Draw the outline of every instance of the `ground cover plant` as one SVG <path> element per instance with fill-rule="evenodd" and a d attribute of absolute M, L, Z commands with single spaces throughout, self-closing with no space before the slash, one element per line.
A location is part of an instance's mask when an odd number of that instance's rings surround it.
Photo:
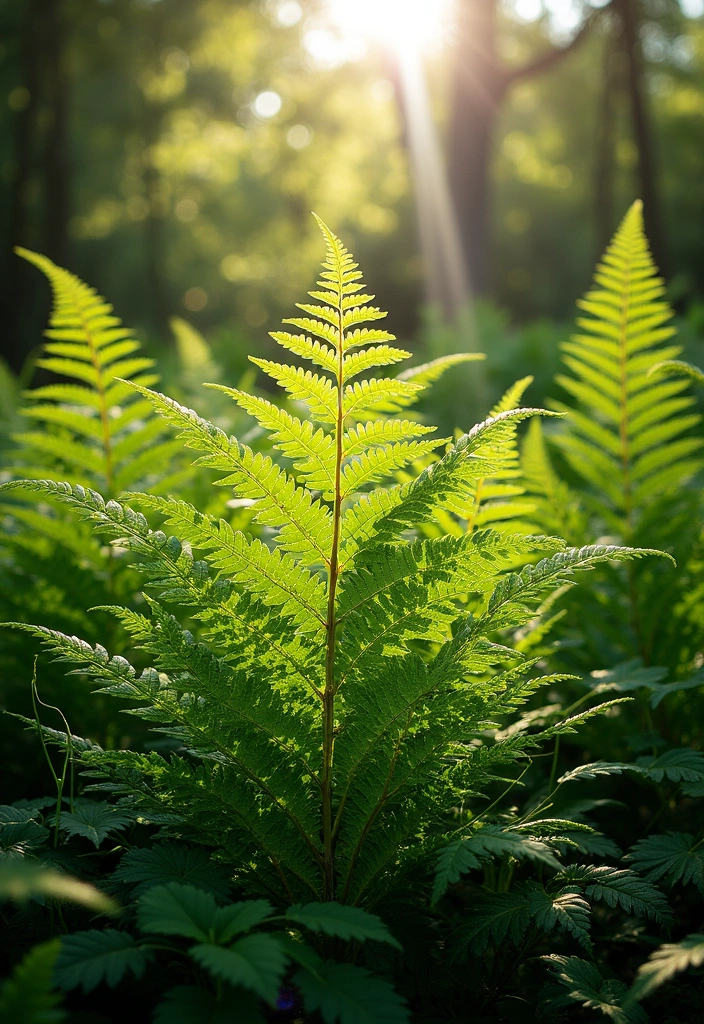
<path fill-rule="evenodd" d="M 697 700 L 697 610 L 686 600 L 698 569 L 698 446 L 686 379 L 671 378 L 668 315 L 635 205 L 618 233 L 585 305 L 592 318 L 568 351 L 574 396 L 594 406 L 590 414 L 518 407 L 529 380 L 518 381 L 488 418 L 458 437 L 439 439 L 412 407 L 428 385 L 473 356 L 449 355 L 388 377 L 368 375 L 409 358 L 386 329 L 350 253 L 321 221 L 327 253 L 318 285 L 274 340 L 312 369 L 259 357 L 252 361 L 288 393 L 286 404 L 219 383 L 212 386 L 259 423 L 253 447 L 141 380 L 111 384 L 133 398 L 134 434 L 168 428 L 242 513 L 204 499 L 189 470 L 170 484 L 116 495 L 107 475 L 52 480 L 37 471 L 3 486 L 4 495 L 37 495 L 76 520 L 81 545 L 93 532 L 147 589 L 101 606 L 121 627 L 118 651 L 39 622 L 13 625 L 39 638 L 51 657 L 154 730 L 131 750 L 73 735 L 24 716 L 46 753 L 61 751 L 55 798 L 17 801 L 0 809 L 6 895 L 34 899 L 9 912 L 29 951 L 1 992 L 9 1013 L 33 991 L 39 1013 L 109 1019 L 139 1003 L 156 1021 L 241 1020 L 298 1019 L 345 1023 L 466 1020 L 485 1020 L 610 1019 L 639 1024 L 658 986 L 703 961 L 693 886 L 703 886 L 699 835 L 675 829 L 696 818 L 704 761 L 687 729 L 660 742 L 649 725 L 633 743 L 622 735 L 668 698 Z M 59 282 L 51 345 L 91 373 L 81 317 L 111 315 L 87 287 L 44 264 Z M 76 423 L 75 392 L 56 391 L 42 421 L 74 432 L 35 445 L 54 458 L 113 413 Z M 667 628 L 669 661 L 631 643 L 657 634 L 641 613 L 667 587 L 681 590 Z M 673 494 L 689 509 L 687 580 L 673 564 L 671 533 L 652 529 Z M 631 823 L 627 860 L 609 826 L 626 778 L 644 792 L 645 824 Z M 536 426 L 519 449 L 518 428 L 542 419 L 568 463 L 561 481 Z M 114 322 L 99 323 L 106 369 L 125 339 Z M 696 1006 L 694 990 L 684 985 L 680 1020 Z M 693 637 L 689 653 L 675 653 L 681 630 Z M 114 987 L 114 1011 L 95 998 Z M 682 886 L 670 904 L 660 887 Z M 32 693 L 41 692 L 42 655 Z M 658 819 L 675 828 L 650 834 Z"/>

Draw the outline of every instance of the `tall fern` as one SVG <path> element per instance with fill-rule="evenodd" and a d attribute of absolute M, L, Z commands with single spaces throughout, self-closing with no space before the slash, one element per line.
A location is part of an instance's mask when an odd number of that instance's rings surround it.
<path fill-rule="evenodd" d="M 664 298 L 665 288 L 653 262 L 643 228 L 642 203 L 636 202 L 629 210 L 596 271 L 595 286 L 578 304 L 587 315 L 576 322 L 581 331 L 563 345 L 565 367 L 570 371 L 555 378 L 577 403 L 577 408 L 559 407 L 570 414 L 570 428 L 555 439 L 572 469 L 595 490 L 610 528 L 627 537 L 636 529 L 637 521 L 649 504 L 680 488 L 702 465 L 702 439 L 688 434 L 702 419 L 692 408 L 696 400 L 687 393 L 687 381 L 679 378 L 664 380 L 648 373 L 658 363 L 675 357 L 682 351 L 678 344 L 667 344 L 677 332 L 670 322 L 674 315 Z"/>
<path fill-rule="evenodd" d="M 139 703 L 134 711 L 178 743 L 175 755 L 91 750 L 82 759 L 100 783 L 138 802 L 142 814 L 195 839 L 218 846 L 250 886 L 292 901 L 309 897 L 367 903 L 377 898 L 379 883 L 458 832 L 449 810 L 539 743 L 540 735 L 519 732 L 494 743 L 485 730 L 548 682 L 500 640 L 528 621 L 546 595 L 604 560 L 637 558 L 645 552 L 604 545 L 572 550 L 556 539 L 478 530 L 465 535 L 418 539 L 425 524 L 473 500 L 479 480 L 495 479 L 513 456 L 516 427 L 540 409 L 502 410 L 462 436 L 415 478 L 393 484 L 394 473 L 447 442 L 429 437 L 432 429 L 402 415 L 427 383 L 458 357 L 397 376 L 367 377 L 367 370 L 396 365 L 408 355 L 378 323 L 386 316 L 364 291 L 359 268 L 337 237 L 321 222 L 327 253 L 318 285 L 288 324 L 296 331 L 274 332 L 275 341 L 314 368 L 257 357 L 252 361 L 284 388 L 295 405 L 290 413 L 269 400 L 216 384 L 268 431 L 285 464 L 281 465 L 158 392 L 134 386 L 237 499 L 248 501 L 269 545 L 180 500 L 136 493 L 107 503 L 96 491 L 69 483 L 29 480 L 16 484 L 66 503 L 104 535 L 136 553 L 151 591 L 144 614 L 117 608 L 115 614 L 154 666 L 139 674 L 125 659 L 41 626 L 20 626 L 40 636 L 54 656 L 95 679 L 102 691 Z M 573 730 L 580 716 L 546 730 L 546 737 Z M 199 636 L 184 628 L 168 606 L 197 624 Z M 541 560 L 513 572 L 517 555 Z M 158 517 L 163 529 L 152 529 L 144 513 Z"/>
<path fill-rule="evenodd" d="M 162 421 L 152 415 L 150 404 L 137 396 L 128 381 L 150 387 L 160 379 L 153 371 L 155 361 L 140 354 L 140 345 L 97 291 L 44 256 L 19 247 L 16 252 L 43 272 L 51 285 L 54 302 L 43 357 L 36 362 L 39 367 L 65 379 L 25 392 L 29 405 L 21 412 L 33 423 L 33 429 L 17 435 L 23 461 L 43 476 L 50 467 L 63 473 L 68 479 L 98 487 L 110 496 L 138 483 L 154 481 L 169 469 L 172 456 L 179 450 L 171 439 L 165 440 Z"/>
<path fill-rule="evenodd" d="M 555 408 L 567 415 L 548 438 L 565 462 L 570 485 L 560 478 L 541 439 L 539 424 L 533 427 L 523 450 L 523 469 L 529 493 L 536 497 L 536 518 L 544 530 L 558 528 L 570 541 L 577 534 L 591 541 L 607 535 L 624 543 L 656 547 L 671 552 L 680 566 L 691 565 L 701 557 L 700 488 L 691 485 L 703 466 L 701 437 L 695 429 L 701 421 L 686 377 L 662 377 L 651 371 L 682 352 L 674 340 L 673 313 L 665 299 L 665 287 L 652 260 L 644 232 L 642 206 L 638 201 L 630 208 L 596 270 L 594 286 L 578 304 L 585 315 L 576 320 L 579 331 L 563 345 L 565 370 L 556 379 L 573 403 L 555 402 Z M 651 664 L 663 663 L 674 669 L 694 656 L 704 635 L 694 622 L 682 645 L 683 620 L 672 613 L 684 604 L 692 587 L 691 575 L 652 561 L 646 566 L 630 566 L 625 573 L 604 573 L 601 586 L 592 588 L 579 615 L 580 628 L 586 635 L 583 666 L 589 669 L 637 656 Z"/>

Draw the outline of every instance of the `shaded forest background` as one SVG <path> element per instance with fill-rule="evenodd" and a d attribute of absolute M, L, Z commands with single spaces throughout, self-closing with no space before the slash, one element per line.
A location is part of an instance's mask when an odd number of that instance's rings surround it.
<path fill-rule="evenodd" d="M 409 147 L 409 116 L 393 50 L 332 23 L 327 3 L 299 0 L 0 0 L 0 121 L 2 358 L 18 372 L 39 343 L 49 304 L 44 284 L 10 250 L 15 243 L 42 251 L 97 287 L 152 346 L 170 345 L 169 316 L 183 315 L 213 340 L 221 362 L 235 371 L 306 287 L 319 254 L 319 240 L 309 211 L 314 208 L 356 252 L 393 318 L 394 332 L 406 339 L 428 335 L 428 299 L 450 324 L 457 312 L 457 296 L 444 288 L 445 268 L 421 244 Z M 451 190 L 453 214 L 473 293 L 481 297 L 480 344 L 489 349 L 514 324 L 567 321 L 596 257 L 629 203 L 639 194 L 646 202 L 647 229 L 658 261 L 669 277 L 671 298 L 696 332 L 704 322 L 704 21 L 699 0 L 552 0 L 459 0 L 445 42 L 425 57 L 433 114 Z"/>

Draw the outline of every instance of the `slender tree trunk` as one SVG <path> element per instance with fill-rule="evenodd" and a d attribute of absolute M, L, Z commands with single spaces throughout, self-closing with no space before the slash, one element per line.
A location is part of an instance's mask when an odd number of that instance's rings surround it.
<path fill-rule="evenodd" d="M 160 138 L 163 126 L 164 106 L 144 93 L 142 97 L 141 124 L 143 172 L 142 181 L 149 212 L 143 222 L 143 249 L 145 265 L 145 308 L 151 311 L 152 323 L 163 337 L 169 337 L 168 318 L 174 312 L 170 305 L 164 273 L 165 259 L 165 213 L 161 173 L 153 158 L 154 149 Z M 167 16 L 165 9 L 169 4 L 151 4 L 144 12 L 143 33 L 149 39 L 150 53 L 149 60 L 156 71 L 160 68 L 160 53 L 167 41 L 164 20 Z"/>
<path fill-rule="evenodd" d="M 620 78 L 618 63 L 619 53 L 615 51 L 613 36 L 604 39 L 602 87 L 602 92 L 599 110 L 594 178 L 594 204 L 596 239 L 596 248 L 595 259 L 599 259 L 613 233 L 615 224 L 614 185 L 615 163 L 614 159 L 617 86 Z"/>
<path fill-rule="evenodd" d="M 459 40 L 453 77 L 448 162 L 449 179 L 472 291 L 476 294 L 486 293 L 490 280 L 491 155 L 496 122 L 507 87 L 507 74 L 498 59 L 496 48 L 497 24 L 497 0 L 462 0 L 458 15 Z"/>
<path fill-rule="evenodd" d="M 44 160 L 45 197 L 46 208 L 45 213 L 44 248 L 47 255 L 62 267 L 68 263 L 69 174 L 68 136 L 67 129 L 68 85 L 65 67 L 65 30 L 62 0 L 43 0 L 42 13 L 46 42 L 45 63 L 47 103 L 50 117 Z"/>
<path fill-rule="evenodd" d="M 11 252 L 15 245 L 30 246 L 34 242 L 29 236 L 28 193 L 33 166 L 40 82 L 39 70 L 41 55 L 37 37 L 40 24 L 40 0 L 28 0 L 25 7 L 20 43 L 21 83 L 28 91 L 28 103 L 16 115 L 14 143 L 14 171 L 10 188 L 10 212 L 6 252 L 8 262 L 2 290 L 2 317 L 7 331 L 3 354 L 14 371 L 19 371 L 28 352 L 30 332 L 25 328 L 25 321 L 30 304 L 29 297 L 33 291 L 31 270 Z"/>
<path fill-rule="evenodd" d="M 649 111 L 640 34 L 641 19 L 637 0 L 618 0 L 622 31 L 622 41 L 626 62 L 627 85 L 630 103 L 634 137 L 638 155 L 638 172 L 640 197 L 643 201 L 645 226 L 653 254 L 662 272 L 666 274 L 666 249 L 651 116 Z"/>

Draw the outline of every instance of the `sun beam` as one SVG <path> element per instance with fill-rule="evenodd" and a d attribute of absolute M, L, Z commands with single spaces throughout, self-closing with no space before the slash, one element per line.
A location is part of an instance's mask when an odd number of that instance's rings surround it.
<path fill-rule="evenodd" d="M 340 31 L 346 34 L 361 35 L 401 50 L 413 49 L 420 50 L 436 46 L 442 42 L 447 32 L 454 4 L 453 0 L 328 0 L 330 12 Z"/>

